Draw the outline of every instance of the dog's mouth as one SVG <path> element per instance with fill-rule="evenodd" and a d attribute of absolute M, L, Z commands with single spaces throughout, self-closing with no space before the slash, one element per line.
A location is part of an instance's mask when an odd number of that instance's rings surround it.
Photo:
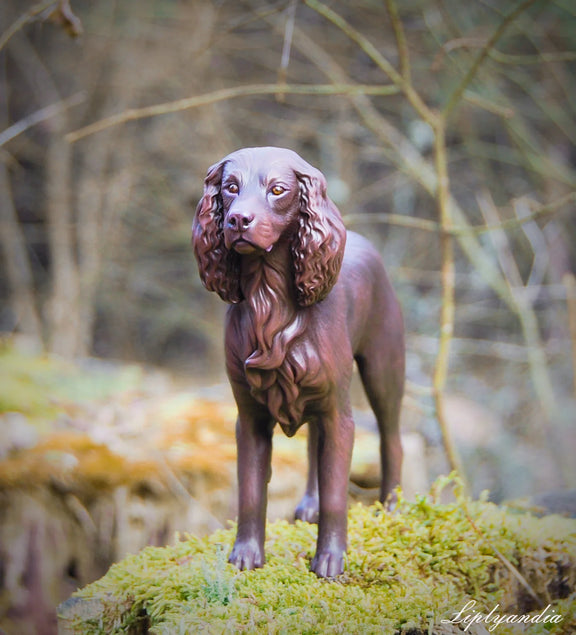
<path fill-rule="evenodd" d="M 272 249 L 274 245 L 272 244 L 266 247 L 260 246 L 242 237 L 239 237 L 233 242 L 232 247 L 236 252 L 242 255 L 246 255 L 253 254 L 258 252 L 263 253 L 269 253 Z"/>

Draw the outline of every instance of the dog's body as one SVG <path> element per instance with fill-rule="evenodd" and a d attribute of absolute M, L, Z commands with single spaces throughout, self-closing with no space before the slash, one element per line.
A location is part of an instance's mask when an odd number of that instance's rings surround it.
<path fill-rule="evenodd" d="M 347 491 L 354 430 L 348 391 L 355 359 L 378 424 L 381 440 L 381 498 L 382 502 L 399 482 L 402 457 L 398 421 L 404 381 L 404 338 L 401 311 L 379 256 L 369 242 L 352 232 L 346 233 L 338 210 L 326 195 L 324 176 L 292 151 L 276 148 L 251 148 L 233 153 L 209 170 L 194 222 L 193 241 L 203 283 L 231 304 L 227 315 L 226 334 L 227 369 L 238 408 L 237 434 L 239 493 L 238 535 L 229 561 L 246 570 L 263 565 L 267 483 L 269 479 L 273 427 L 277 421 L 289 437 L 305 422 L 309 423 L 309 471 L 306 492 L 296 511 L 296 518 L 319 523 L 318 545 L 312 568 L 322 578 L 341 574 L 346 546 Z"/>

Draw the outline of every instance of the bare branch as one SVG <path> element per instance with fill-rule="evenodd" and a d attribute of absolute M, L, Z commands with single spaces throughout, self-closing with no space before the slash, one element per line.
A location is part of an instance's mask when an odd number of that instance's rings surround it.
<path fill-rule="evenodd" d="M 43 108 L 22 119 L 0 133 L 0 147 L 13 139 L 23 132 L 40 123 L 58 115 L 69 108 L 81 103 L 86 100 L 86 95 L 83 91 L 75 94 L 68 98 Z"/>
<path fill-rule="evenodd" d="M 399 86 L 404 84 L 403 78 L 394 67 L 376 48 L 366 37 L 359 32 L 340 15 L 318 0 L 305 0 L 307 5 L 337 27 L 361 48 L 385 73 L 393 83 Z"/>
<path fill-rule="evenodd" d="M 431 71 L 438 72 L 442 67 L 447 54 L 456 49 L 463 48 L 467 50 L 471 48 L 480 48 L 486 45 L 486 39 L 484 38 L 461 37 L 459 38 L 451 39 L 442 45 L 435 56 L 431 66 Z"/>
<path fill-rule="evenodd" d="M 500 24 L 474 61 L 462 81 L 457 87 L 448 100 L 443 110 L 443 116 L 448 117 L 456 106 L 458 105 L 465 91 L 476 75 L 480 67 L 483 63 L 496 43 L 500 38 L 511 23 L 523 12 L 539 0 L 525 0 L 509 13 L 504 18 Z"/>
<path fill-rule="evenodd" d="M 574 398 L 576 398 L 576 279 L 574 275 L 570 273 L 566 273 L 563 278 L 563 283 L 566 290 L 566 300 L 568 312 L 568 323 L 571 341 L 573 376 L 573 388 Z"/>
<path fill-rule="evenodd" d="M 439 219 L 442 232 L 440 236 L 441 260 L 442 300 L 440 314 L 439 345 L 434 367 L 432 383 L 436 416 L 441 429 L 444 446 L 451 470 L 458 473 L 466 490 L 470 492 L 465 472 L 450 430 L 445 411 L 445 393 L 451 345 L 454 331 L 455 309 L 455 270 L 453 237 L 450 233 L 453 221 L 450 204 L 450 190 L 446 141 L 446 133 L 443 120 L 439 119 L 436 123 L 435 130 L 434 158 L 438 183 L 436 193 Z"/>
<path fill-rule="evenodd" d="M 493 60 L 501 64 L 511 65 L 515 66 L 522 65 L 533 65 L 547 63 L 553 63 L 574 61 L 576 58 L 576 51 L 554 52 L 541 52 L 535 55 L 507 54 L 501 52 L 494 48 L 488 52 L 488 56 Z M 446 53 L 461 48 L 467 49 L 480 48 L 486 45 L 486 39 L 482 38 L 475 38 L 463 37 L 451 40 L 442 45 L 435 58 L 431 67 L 433 71 L 438 71 L 442 67 Z"/>
<path fill-rule="evenodd" d="M 516 306 L 516 311 L 527 347 L 528 360 L 534 389 L 543 413 L 542 425 L 537 426 L 535 433 L 539 435 L 543 446 L 548 448 L 550 455 L 553 459 L 561 479 L 567 482 L 567 476 L 561 448 L 556 442 L 556 436 L 553 424 L 558 412 L 556 397 L 548 366 L 546 355 L 541 339 L 538 321 L 533 307 L 519 272 L 517 264 L 505 233 L 501 231 L 490 234 L 507 283 Z M 479 200 L 479 206 L 486 217 L 496 220 L 498 216 L 498 211 L 487 191 Z"/>
<path fill-rule="evenodd" d="M 397 87 L 389 85 L 377 86 L 352 84 L 308 85 L 255 84 L 224 89 L 201 95 L 141 108 L 127 110 L 111 116 L 69 133 L 65 137 L 68 142 L 73 143 L 83 138 L 119 124 L 150 117 L 182 111 L 240 97 L 276 94 L 327 95 L 376 95 L 385 96 L 399 93 Z"/>
<path fill-rule="evenodd" d="M 516 66 L 521 65 L 531 65 L 547 63 L 570 62 L 576 60 L 576 51 L 554 52 L 541 52 L 536 55 L 522 55 L 504 54 L 494 48 L 490 54 L 491 58 L 498 63 Z"/>
<path fill-rule="evenodd" d="M 371 223 L 387 223 L 436 233 L 445 232 L 455 236 L 476 235 L 497 231 L 515 229 L 538 218 L 548 216 L 558 211 L 568 203 L 576 201 L 576 192 L 570 192 L 569 194 L 547 204 L 535 208 L 531 213 L 521 217 L 509 219 L 498 223 L 474 226 L 470 225 L 459 226 L 455 225 L 447 229 L 441 227 L 439 223 L 430 220 L 388 213 L 380 213 L 376 214 L 368 213 L 347 214 L 344 219 L 347 225 L 364 222 Z"/>
<path fill-rule="evenodd" d="M 531 213 L 519 218 L 513 218 L 494 224 L 488 224 L 480 226 L 456 227 L 452 229 L 452 233 L 459 234 L 472 233 L 479 234 L 516 228 L 521 226 L 538 218 L 550 215 L 556 212 L 569 203 L 576 201 L 576 191 L 574 191 L 556 200 L 544 205 L 536 207 Z"/>
<path fill-rule="evenodd" d="M 366 37 L 360 33 L 341 16 L 325 5 L 317 0 L 305 0 L 307 5 L 319 13 L 345 33 L 350 39 L 356 43 L 405 95 L 409 102 L 423 119 L 432 125 L 436 117 L 432 110 L 427 106 L 420 96 L 414 89 L 410 82 L 408 77 L 402 76 L 394 67 Z"/>
<path fill-rule="evenodd" d="M 409 52 L 403 27 L 402 22 L 399 17 L 397 6 L 395 0 L 386 0 L 386 5 L 396 39 L 401 73 L 406 82 L 411 83 L 411 72 Z"/>
<path fill-rule="evenodd" d="M 423 219 L 411 216 L 405 216 L 400 214 L 384 213 L 358 213 L 354 214 L 348 214 L 344 216 L 344 221 L 347 226 L 362 222 L 371 223 L 384 223 L 432 232 L 440 232 L 440 227 L 438 223 L 427 219 Z"/>
<path fill-rule="evenodd" d="M 515 110 L 510 107 L 497 104 L 469 91 L 465 91 L 463 98 L 467 102 L 482 109 L 502 117 L 505 119 L 509 119 L 515 116 Z"/>
<path fill-rule="evenodd" d="M 541 598 L 527 580 L 502 552 L 489 540 L 481 529 L 477 525 L 472 518 L 467 506 L 467 501 L 461 501 L 462 508 L 470 524 L 477 535 L 486 542 L 501 562 L 505 566 L 521 585 L 536 602 L 541 607 L 545 606 L 545 602 Z"/>
<path fill-rule="evenodd" d="M 281 62 L 278 74 L 278 83 L 285 85 L 286 83 L 287 71 L 290 59 L 295 20 L 295 17 L 297 5 L 297 0 L 292 0 L 287 10 L 286 23 L 285 28 L 283 45 L 281 58 Z M 284 94 L 280 94 L 276 97 L 283 102 Z"/>
<path fill-rule="evenodd" d="M 56 5 L 57 0 L 46 0 L 48 1 L 41 2 L 34 5 L 27 11 L 20 16 L 0 37 L 0 50 L 5 47 L 9 40 L 20 30 L 27 24 L 34 21 L 36 17 L 53 5 Z"/>

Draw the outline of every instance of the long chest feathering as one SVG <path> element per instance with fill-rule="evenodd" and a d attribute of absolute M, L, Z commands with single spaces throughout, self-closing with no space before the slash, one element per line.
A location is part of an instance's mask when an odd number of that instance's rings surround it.
<path fill-rule="evenodd" d="M 253 396 L 258 401 L 267 406 L 271 414 L 289 436 L 295 433 L 302 423 L 306 405 L 321 394 L 326 384 L 318 344 L 310 337 L 314 330 L 310 328 L 314 313 L 312 309 L 295 306 L 282 273 L 271 267 L 263 266 L 252 272 L 244 291 L 246 299 L 243 304 L 246 345 L 244 349 L 251 351 L 244 361 L 245 376 Z"/>

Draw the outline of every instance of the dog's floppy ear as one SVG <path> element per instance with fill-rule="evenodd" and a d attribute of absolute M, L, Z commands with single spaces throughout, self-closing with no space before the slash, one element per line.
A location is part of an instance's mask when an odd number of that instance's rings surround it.
<path fill-rule="evenodd" d="M 192 228 L 192 242 L 202 282 L 207 289 L 216 292 L 225 301 L 231 303 L 239 303 L 243 298 L 240 287 L 239 266 L 239 258 L 236 253 L 227 249 L 224 242 L 223 225 L 223 209 L 221 193 L 221 184 L 222 174 L 226 160 L 225 159 L 210 167 L 204 182 L 204 193 L 198 204 Z"/>
<path fill-rule="evenodd" d="M 297 232 L 292 244 L 293 263 L 295 274 L 295 281 L 297 300 L 301 306 L 309 306 L 327 296 L 338 278 L 343 258 L 346 239 L 346 230 L 339 211 L 326 194 L 326 179 L 322 173 L 302 160 L 303 167 L 299 165 L 295 171 L 301 189 L 299 224 Z"/>

